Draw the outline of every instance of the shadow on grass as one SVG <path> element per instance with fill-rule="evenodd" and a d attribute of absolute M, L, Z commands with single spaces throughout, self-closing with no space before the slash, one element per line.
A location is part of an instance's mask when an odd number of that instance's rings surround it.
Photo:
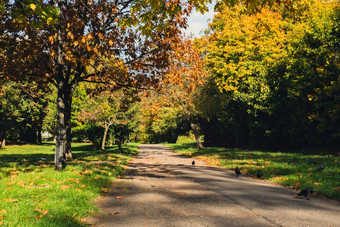
<path fill-rule="evenodd" d="M 116 146 L 108 147 L 106 151 L 98 150 L 93 150 L 91 144 L 75 144 L 72 148 L 73 160 L 68 162 L 68 165 L 65 170 L 54 174 L 54 144 L 44 144 L 40 146 L 27 146 L 23 147 L 17 146 L 3 149 L 4 153 L 0 153 L 0 177 L 3 181 L 3 190 L 7 190 L 11 186 L 18 188 L 28 186 L 34 189 L 38 187 L 40 193 L 44 193 L 48 197 L 49 193 L 59 193 L 58 197 L 62 198 L 66 197 L 69 199 L 65 203 L 65 209 L 56 210 L 53 213 L 53 207 L 48 208 L 51 212 L 37 220 L 32 217 L 28 217 L 30 223 L 34 222 L 34 226 L 84 226 L 76 216 L 71 216 L 76 213 L 78 208 L 83 210 L 82 212 L 90 213 L 91 199 L 85 201 L 77 207 L 74 207 L 74 202 L 78 202 L 83 200 L 82 193 L 99 195 L 103 193 L 112 185 L 112 180 L 125 172 L 124 167 L 130 158 L 137 154 L 138 149 L 137 145 L 131 144 L 124 148 L 122 152 Z M 26 180 L 31 179 L 32 184 L 21 186 L 16 184 L 21 178 Z M 26 198 L 34 200 L 31 196 L 32 190 L 28 190 Z M 12 181 L 13 174 L 19 175 L 16 180 Z M 67 207 L 71 207 L 73 211 L 66 210 Z M 48 185 L 46 188 L 39 188 L 41 186 Z M 34 175 L 25 175 L 30 172 Z M 45 177 L 40 181 L 42 175 Z M 7 200 L 7 197 L 2 198 Z M 7 207 L 8 210 L 12 208 Z"/>

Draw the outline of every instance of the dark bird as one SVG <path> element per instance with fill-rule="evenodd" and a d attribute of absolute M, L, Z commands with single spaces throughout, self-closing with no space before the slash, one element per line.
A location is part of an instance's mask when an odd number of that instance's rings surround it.
<path fill-rule="evenodd" d="M 192 164 L 192 166 L 195 166 L 195 161 L 193 159 Z"/>
<path fill-rule="evenodd" d="M 293 197 L 297 197 L 296 198 L 300 196 L 305 196 L 306 199 L 309 200 L 308 195 L 314 193 L 314 189 L 310 187 L 306 187 L 308 188 L 305 188 L 302 190 L 296 195 Z"/>
<path fill-rule="evenodd" d="M 241 173 L 238 167 L 236 167 L 235 170 L 235 172 L 237 176 L 238 177 Z"/>
<path fill-rule="evenodd" d="M 320 167 L 315 170 L 315 171 L 320 172 L 322 172 L 324 170 L 325 166 L 326 165 L 321 165 Z"/>
<path fill-rule="evenodd" d="M 262 173 L 263 172 L 259 171 L 257 173 L 257 178 L 261 178 L 262 177 Z"/>

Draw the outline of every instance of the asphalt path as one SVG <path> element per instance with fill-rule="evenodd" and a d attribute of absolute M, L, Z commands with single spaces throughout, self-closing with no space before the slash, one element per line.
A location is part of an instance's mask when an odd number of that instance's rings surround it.
<path fill-rule="evenodd" d="M 310 200 L 294 198 L 296 191 L 257 179 L 250 179 L 245 176 L 236 177 L 235 172 L 218 167 L 208 166 L 199 160 L 195 160 L 196 166 L 191 165 L 192 159 L 175 153 L 165 146 L 161 145 L 140 145 L 139 155 L 128 165 L 130 170 L 127 176 L 117 181 L 114 185 L 111 192 L 95 203 L 102 211 L 86 221 L 93 226 L 174 226 L 178 227 L 183 226 L 221 226 L 225 227 L 239 226 L 264 227 L 268 226 L 307 227 L 340 227 L 340 203 L 312 196 Z"/>

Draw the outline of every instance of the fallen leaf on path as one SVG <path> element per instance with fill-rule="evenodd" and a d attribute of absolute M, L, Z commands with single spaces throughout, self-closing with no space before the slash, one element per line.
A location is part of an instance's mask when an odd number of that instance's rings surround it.
<path fill-rule="evenodd" d="M 109 191 L 109 189 L 107 188 L 102 188 L 102 192 L 104 193 L 108 193 Z"/>
<path fill-rule="evenodd" d="M 182 197 L 186 194 L 184 193 L 177 193 L 177 196 Z"/>
<path fill-rule="evenodd" d="M 124 197 L 122 196 L 117 196 L 116 199 L 124 199 Z"/>
<path fill-rule="evenodd" d="M 115 215 L 119 214 L 119 212 L 111 212 L 110 215 Z"/>
<path fill-rule="evenodd" d="M 155 185 L 151 185 L 151 187 L 155 187 Z"/>

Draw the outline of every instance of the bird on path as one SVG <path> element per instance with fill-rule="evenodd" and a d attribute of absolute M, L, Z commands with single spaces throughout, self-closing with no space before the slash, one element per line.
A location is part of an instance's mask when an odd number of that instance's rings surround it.
<path fill-rule="evenodd" d="M 259 171 L 257 173 L 257 178 L 261 178 L 262 177 L 262 173 L 263 172 Z"/>
<path fill-rule="evenodd" d="M 192 164 L 192 166 L 195 166 L 195 161 L 193 159 Z"/>
<path fill-rule="evenodd" d="M 325 166 L 323 163 L 320 167 L 315 170 L 315 171 L 322 172 L 324 170 Z"/>
<path fill-rule="evenodd" d="M 310 187 L 307 187 L 302 190 L 296 195 L 293 196 L 296 197 L 296 198 L 300 196 L 304 196 L 307 200 L 309 200 L 308 195 L 314 193 L 314 189 Z"/>
<path fill-rule="evenodd" d="M 236 167 L 235 170 L 235 172 L 237 176 L 238 177 L 241 173 L 238 167 Z"/>

